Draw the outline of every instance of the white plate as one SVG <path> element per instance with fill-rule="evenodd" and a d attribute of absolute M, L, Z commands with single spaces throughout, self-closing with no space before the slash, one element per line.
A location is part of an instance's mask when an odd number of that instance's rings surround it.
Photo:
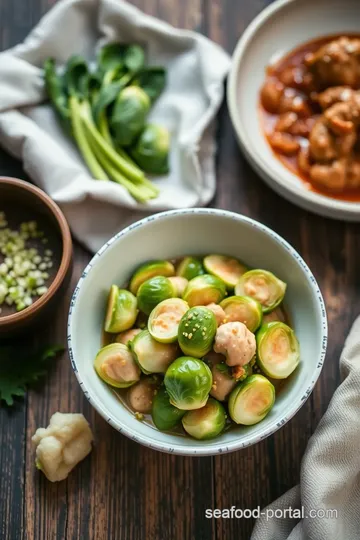
<path fill-rule="evenodd" d="M 360 203 L 348 202 L 334 199 L 307 190 L 303 182 L 275 158 L 263 134 L 258 115 L 258 101 L 260 88 L 264 81 L 266 66 L 304 42 L 323 36 L 340 33 L 360 33 L 360 2 L 356 0 L 278 0 L 260 13 L 243 34 L 235 50 L 228 85 L 228 103 L 230 114 L 240 145 L 251 164 L 270 187 L 292 202 L 306 209 L 328 217 L 352 221 L 360 221 Z"/>

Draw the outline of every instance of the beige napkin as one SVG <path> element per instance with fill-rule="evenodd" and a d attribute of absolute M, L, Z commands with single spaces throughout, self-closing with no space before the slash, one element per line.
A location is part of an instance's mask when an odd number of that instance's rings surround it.
<path fill-rule="evenodd" d="M 327 411 L 309 442 L 301 466 L 301 483 L 264 509 L 264 514 L 257 521 L 250 540 L 359 540 L 360 536 L 360 316 L 355 322 L 345 344 L 340 361 L 341 374 L 344 380 L 334 395 Z M 267 519 L 265 513 L 272 514 L 277 509 L 286 509 L 291 508 L 303 511 L 304 519 L 277 518 Z"/>
<path fill-rule="evenodd" d="M 40 22 L 23 43 L 11 50 L 0 54 L 0 144 L 12 154 L 23 161 L 24 168 L 31 178 L 61 206 L 76 237 L 94 251 L 123 227 L 145 215 L 159 210 L 206 205 L 215 193 L 213 120 L 223 97 L 223 82 L 230 65 L 230 58 L 221 48 L 200 34 L 175 28 L 143 13 L 135 7 L 121 0 L 61 0 Z M 166 89 L 154 107 L 150 119 L 168 127 L 172 136 L 170 163 L 172 172 L 166 177 L 155 180 L 161 189 L 159 198 L 151 201 L 147 207 L 136 203 L 123 187 L 113 183 L 92 180 L 75 147 L 64 135 L 51 108 L 43 104 L 45 95 L 41 68 L 45 59 L 51 55 L 61 64 L 76 52 L 82 54 L 90 61 L 94 59 L 96 49 L 107 41 L 139 42 L 145 45 L 149 63 L 167 66 L 168 78 Z"/>

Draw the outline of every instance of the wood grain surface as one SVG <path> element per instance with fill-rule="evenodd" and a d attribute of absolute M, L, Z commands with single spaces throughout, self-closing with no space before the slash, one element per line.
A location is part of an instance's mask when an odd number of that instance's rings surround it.
<path fill-rule="evenodd" d="M 229 455 L 200 458 L 170 456 L 146 449 L 116 432 L 89 406 L 73 374 L 66 353 L 54 364 L 42 386 L 29 392 L 25 401 L 12 409 L 0 408 L 0 540 L 61 540 L 170 540 L 249 539 L 253 525 L 251 520 L 205 519 L 205 508 L 253 508 L 267 504 L 298 482 L 301 459 L 309 438 L 324 412 L 339 381 L 338 358 L 346 335 L 360 307 L 360 257 L 359 226 L 324 219 L 301 210 L 282 199 L 269 189 L 250 168 L 239 151 L 226 107 L 222 106 L 217 134 L 219 149 L 217 160 L 218 188 L 212 206 L 239 212 L 261 221 L 281 234 L 300 252 L 312 269 L 324 294 L 329 316 L 330 335 L 327 359 L 320 379 L 312 395 L 297 415 L 277 433 L 255 446 Z M 259 0 L 133 0 L 137 6 L 178 26 L 197 30 L 222 45 L 231 53 L 241 33 L 267 2 Z M 34 467 L 34 456 L 30 439 L 37 427 L 47 425 L 50 416 L 57 410 L 65 412 L 83 412 L 93 427 L 96 440 L 95 451 L 63 482 L 51 485 Z M 31 28 L 56 1 L 52 0 L 0 0 L 0 48 L 6 49 L 23 39 Z M 45 331 L 49 343 L 65 342 L 65 328 L 70 295 L 70 290 Z M 27 178 L 18 162 L 0 150 L 0 173 Z M 71 287 L 73 288 L 91 255 L 76 245 L 75 265 Z"/>

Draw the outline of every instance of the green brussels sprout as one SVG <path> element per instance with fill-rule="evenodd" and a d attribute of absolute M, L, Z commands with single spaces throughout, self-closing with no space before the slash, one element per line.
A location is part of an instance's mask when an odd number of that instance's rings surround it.
<path fill-rule="evenodd" d="M 147 414 L 151 413 L 153 401 L 155 394 L 160 383 L 159 379 L 154 376 L 150 376 L 142 379 L 130 388 L 127 393 L 127 400 L 131 408 L 134 412 L 143 414 Z"/>
<path fill-rule="evenodd" d="M 206 404 L 212 384 L 212 376 L 209 367 L 201 360 L 194 358 L 185 356 L 179 358 L 172 363 L 167 370 L 165 375 L 164 382 L 165 386 L 170 398 L 170 403 L 179 409 L 184 410 L 189 410 L 198 409 L 202 407 Z"/>
<path fill-rule="evenodd" d="M 300 361 L 300 350 L 299 343 L 293 330 L 287 325 L 281 322 L 271 322 L 261 327 L 256 336 L 257 346 L 257 362 L 260 368 L 265 374 L 274 379 L 286 379 L 296 368 Z"/>
<path fill-rule="evenodd" d="M 165 373 L 169 365 L 175 360 L 178 355 L 178 348 L 176 343 L 160 343 L 154 340 L 147 329 L 145 329 L 135 336 L 130 346 L 137 362 L 144 374 L 155 373 Z"/>
<path fill-rule="evenodd" d="M 118 333 L 129 329 L 134 325 L 138 313 L 136 297 L 129 291 L 124 289 L 120 289 L 116 285 L 112 285 L 109 295 L 106 315 L 105 320 L 105 331 L 109 333 Z"/>
<path fill-rule="evenodd" d="M 175 277 L 170 277 L 168 278 L 174 286 L 176 291 L 176 295 L 181 298 L 188 284 L 188 280 L 187 279 L 180 276 L 173 276 Z"/>
<path fill-rule="evenodd" d="M 157 276 L 149 279 L 141 284 L 137 292 L 137 300 L 139 309 L 146 314 L 149 315 L 156 305 L 157 305 L 162 301 L 176 296 L 176 290 L 174 286 L 167 277 L 161 276 Z"/>
<path fill-rule="evenodd" d="M 202 305 L 207 305 L 213 303 L 217 304 L 222 301 L 226 294 L 226 288 L 224 282 L 214 276 L 208 274 L 204 274 L 196 277 L 190 281 L 183 295 L 183 299 L 188 303 L 190 307 Z"/>
<path fill-rule="evenodd" d="M 245 379 L 245 381 L 238 384 L 230 394 L 228 406 L 229 414 L 232 420 L 237 424 L 250 425 L 256 424 L 265 418 L 273 406 L 275 401 L 275 389 L 271 382 L 263 376 L 258 374 L 255 374 Z"/>
<path fill-rule="evenodd" d="M 120 146 L 130 146 L 141 132 L 144 128 L 147 116 L 149 112 L 151 103 L 147 94 L 140 88 L 136 86 L 129 86 L 120 91 L 114 105 L 113 112 L 111 116 L 111 127 L 116 143 Z"/>
<path fill-rule="evenodd" d="M 155 395 L 153 400 L 152 409 L 151 413 L 153 422 L 158 429 L 162 431 L 166 431 L 172 429 L 180 424 L 182 418 L 185 413 L 185 411 L 179 409 L 172 405 L 170 402 L 169 396 L 165 388 L 166 387 L 161 386 L 158 390 Z"/>
<path fill-rule="evenodd" d="M 131 292 L 136 296 L 138 289 L 142 283 L 153 277 L 159 276 L 163 276 L 167 277 L 175 275 L 175 269 L 172 263 L 168 261 L 164 260 L 158 260 L 149 262 L 139 267 L 133 275 L 131 279 L 129 288 Z"/>
<path fill-rule="evenodd" d="M 200 306 L 189 309 L 181 319 L 178 330 L 178 340 L 180 347 L 185 355 L 191 356 L 197 358 L 201 358 L 207 354 L 212 348 L 217 328 L 217 322 L 214 313 L 205 307 Z"/>
<path fill-rule="evenodd" d="M 184 314 L 188 311 L 189 307 L 187 303 L 183 300 L 178 298 L 171 298 L 159 303 L 153 310 L 150 315 L 148 322 L 148 329 L 152 337 L 157 341 L 164 343 L 169 343 L 177 341 L 179 323 Z"/>
<path fill-rule="evenodd" d="M 199 409 L 186 412 L 182 420 L 183 427 L 187 433 L 196 439 L 201 440 L 211 439 L 218 436 L 224 429 L 226 422 L 226 414 L 223 405 L 213 398 L 209 398 L 205 406 Z"/>
<path fill-rule="evenodd" d="M 113 387 L 124 388 L 131 386 L 137 382 L 140 378 L 140 370 L 131 353 L 127 346 L 119 343 L 112 343 L 102 348 L 98 353 L 95 359 L 94 366 L 95 369 L 100 378 Z"/>
<path fill-rule="evenodd" d="M 167 174 L 169 171 L 169 157 L 170 135 L 169 131 L 165 127 L 154 124 L 148 124 L 141 133 L 130 153 L 137 165 L 144 171 L 150 174 L 159 175 Z"/>
<path fill-rule="evenodd" d="M 213 382 L 210 394 L 211 396 L 220 401 L 227 401 L 228 397 L 230 393 L 236 385 L 236 380 L 232 376 L 232 370 L 225 362 L 224 356 L 211 351 L 204 359 L 208 364 L 212 373 Z"/>
<path fill-rule="evenodd" d="M 286 290 L 286 284 L 269 271 L 257 269 L 246 272 L 235 286 L 235 295 L 240 296 L 249 296 L 258 301 L 262 305 L 263 313 L 268 313 L 277 307 L 283 300 Z"/>
<path fill-rule="evenodd" d="M 236 259 L 234 258 L 222 255 L 209 255 L 204 258 L 203 263 L 206 271 L 210 274 L 214 275 L 223 281 L 226 285 L 228 289 L 233 289 L 243 274 L 248 270 L 246 266 Z"/>
<path fill-rule="evenodd" d="M 258 301 L 253 298 L 245 296 L 232 296 L 224 299 L 220 304 L 225 313 L 225 318 L 226 322 L 241 322 L 246 325 L 249 330 L 254 333 L 261 325 L 263 316 L 262 306 Z"/>
<path fill-rule="evenodd" d="M 117 335 L 115 339 L 115 342 L 124 344 L 125 345 L 129 345 L 130 342 L 134 339 L 137 334 L 141 332 L 141 328 L 132 328 L 132 329 L 122 332 Z"/>
<path fill-rule="evenodd" d="M 196 277 L 205 273 L 205 271 L 201 260 L 193 257 L 185 257 L 180 263 L 177 268 L 176 274 L 181 277 L 185 278 L 189 281 Z"/>

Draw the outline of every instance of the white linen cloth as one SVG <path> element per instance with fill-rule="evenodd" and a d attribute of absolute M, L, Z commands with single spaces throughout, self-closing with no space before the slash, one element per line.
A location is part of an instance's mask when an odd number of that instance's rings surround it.
<path fill-rule="evenodd" d="M 60 0 L 40 22 L 22 44 L 0 54 L 0 144 L 10 153 L 23 161 L 24 169 L 38 186 L 45 190 L 60 206 L 65 213 L 75 237 L 94 252 L 108 239 L 126 225 L 146 215 L 160 210 L 205 205 L 212 199 L 215 189 L 213 119 L 223 99 L 223 82 L 230 65 L 229 56 L 218 46 L 198 33 L 177 29 L 146 14 L 122 0 Z M 164 65 L 168 70 L 167 87 L 153 109 L 150 119 L 168 127 L 172 135 L 171 158 L 171 171 L 168 176 L 156 181 L 161 189 L 161 196 L 144 206 L 134 201 L 124 188 L 113 182 L 96 181 L 92 179 L 74 145 L 63 133 L 51 107 L 44 103 L 45 97 L 42 70 L 43 61 L 51 55 L 59 63 L 64 63 L 74 53 L 82 54 L 90 61 L 94 59 L 96 50 L 103 44 L 110 41 L 145 44 L 149 64 Z"/>
<path fill-rule="evenodd" d="M 266 508 L 271 510 L 282 509 L 303 509 L 304 519 L 278 518 L 266 519 L 266 514 L 257 520 L 251 540 L 359 540 L 360 536 L 360 316 L 355 322 L 346 342 L 340 360 L 341 375 L 344 380 L 333 396 L 327 411 L 309 442 L 302 462 L 300 485 L 293 488 Z M 337 514 L 329 513 L 328 510 L 336 510 Z M 314 513 L 320 510 L 325 512 Z"/>

